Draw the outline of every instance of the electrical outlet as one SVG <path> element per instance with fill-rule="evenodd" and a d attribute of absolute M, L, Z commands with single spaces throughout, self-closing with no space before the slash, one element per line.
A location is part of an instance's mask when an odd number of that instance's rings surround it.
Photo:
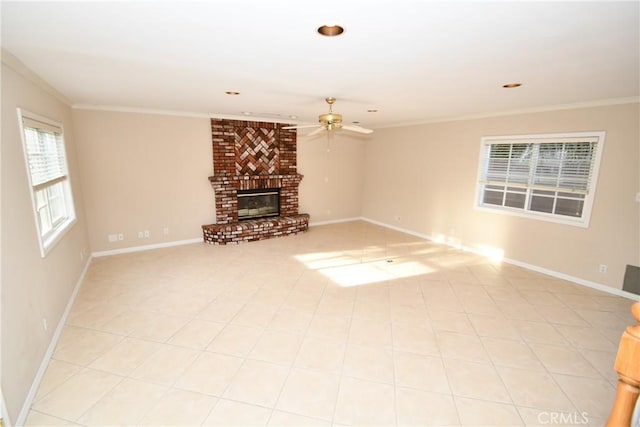
<path fill-rule="evenodd" d="M 144 231 L 144 236 L 145 238 L 149 238 L 150 236 L 150 232 L 147 230 Z"/>
<path fill-rule="evenodd" d="M 123 241 L 124 239 L 124 234 L 120 233 L 119 232 L 118 236 L 117 236 L 119 241 Z"/>
<path fill-rule="evenodd" d="M 599 266 L 599 273 L 603 274 L 607 273 L 607 269 L 608 269 L 607 265 L 601 264 Z"/>
<path fill-rule="evenodd" d="M 140 239 L 142 239 L 144 236 L 143 232 L 141 231 L 140 230 L 137 234 L 137 237 Z"/>
<path fill-rule="evenodd" d="M 640 192 L 639 192 L 637 193 L 636 193 L 635 197 L 635 201 L 638 202 L 640 202 Z"/>
<path fill-rule="evenodd" d="M 169 235 L 169 229 L 168 227 L 164 227 L 162 231 L 163 235 Z"/>
<path fill-rule="evenodd" d="M 118 241 L 118 235 L 116 234 L 109 234 L 108 237 L 108 241 L 111 243 Z"/>
<path fill-rule="evenodd" d="M 43 326 L 45 333 L 48 329 L 48 322 L 46 318 L 41 319 L 43 320 Z"/>

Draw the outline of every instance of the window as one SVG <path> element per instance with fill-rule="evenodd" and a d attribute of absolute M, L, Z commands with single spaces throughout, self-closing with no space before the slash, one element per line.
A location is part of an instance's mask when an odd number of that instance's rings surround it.
<path fill-rule="evenodd" d="M 485 137 L 482 142 L 477 199 L 476 203 L 478 207 L 552 221 L 587 227 L 594 196 L 599 162 L 604 141 L 604 132 L 587 133 L 553 134 L 499 137 Z"/>
<path fill-rule="evenodd" d="M 18 109 L 25 157 L 32 197 L 33 208 L 38 232 L 41 254 L 43 258 L 53 246 L 75 222 L 75 214 L 66 159 L 62 125 L 28 112 Z"/>

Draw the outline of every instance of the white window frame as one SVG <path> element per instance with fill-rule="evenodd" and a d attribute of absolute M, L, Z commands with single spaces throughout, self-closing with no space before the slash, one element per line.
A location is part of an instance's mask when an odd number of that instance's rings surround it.
<path fill-rule="evenodd" d="M 489 136 L 481 138 L 481 144 L 479 160 L 475 203 L 474 207 L 479 210 L 529 218 L 587 228 L 589 224 L 596 191 L 599 170 L 605 139 L 605 131 L 594 131 L 592 132 L 582 132 L 497 136 Z M 485 179 L 487 172 L 487 163 L 486 159 L 487 147 L 496 144 L 521 144 L 528 143 L 539 144 L 575 141 L 581 140 L 596 141 L 595 154 L 592 160 L 590 176 L 584 196 L 582 214 L 579 218 L 559 214 L 534 211 L 529 209 L 531 201 L 531 194 L 533 190 L 544 190 L 543 187 L 533 185 L 530 178 L 526 184 L 520 184 L 521 188 L 525 189 L 525 208 L 500 206 L 483 202 L 485 185 L 490 185 Z M 567 188 L 567 194 L 575 191 Z M 530 170 L 531 174 L 535 173 Z"/>
<path fill-rule="evenodd" d="M 64 132 L 62 124 L 34 113 L 18 108 L 17 111 L 21 138 L 30 193 L 41 255 L 43 259 L 76 222 L 75 210 L 67 161 L 66 146 L 64 139 Z M 55 134 L 56 142 L 61 143 L 62 149 L 58 156 L 58 168 L 59 172 L 55 177 L 42 182 L 33 183 L 35 178 L 32 170 L 25 129 L 34 128 L 39 132 Z M 41 219 L 44 214 L 49 222 L 46 229 L 44 229 Z M 57 198 L 62 198 L 62 203 L 55 206 L 53 202 Z M 53 216 L 55 207 L 60 212 L 55 219 Z"/>

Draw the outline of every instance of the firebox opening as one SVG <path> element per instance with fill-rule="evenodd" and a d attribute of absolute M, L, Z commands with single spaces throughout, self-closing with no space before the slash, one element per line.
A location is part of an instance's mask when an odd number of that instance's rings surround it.
<path fill-rule="evenodd" d="M 279 216 L 280 212 L 280 194 L 279 189 L 261 189 L 257 190 L 238 190 L 238 219 L 241 220 L 261 218 L 275 216 Z"/>

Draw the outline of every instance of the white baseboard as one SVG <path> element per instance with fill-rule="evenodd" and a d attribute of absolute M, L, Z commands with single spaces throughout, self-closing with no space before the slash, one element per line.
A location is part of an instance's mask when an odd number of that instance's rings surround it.
<path fill-rule="evenodd" d="M 2 412 L 1 413 L 1 417 L 3 426 L 8 427 L 12 427 L 12 424 L 8 413 L 3 395 L 1 389 L 0 390 L 0 403 L 1 403 L 0 407 Z"/>
<path fill-rule="evenodd" d="M 52 336 L 51 341 L 45 353 L 38 370 L 27 395 L 16 421 L 15 426 L 23 426 L 26 421 L 32 404 L 36 394 L 47 368 L 63 329 L 67 318 L 74 303 L 79 290 L 84 280 L 86 274 L 93 258 L 89 256 L 80 276 L 77 281 L 71 296 Z"/>
<path fill-rule="evenodd" d="M 636 301 L 640 301 L 640 296 L 626 291 L 608 286 L 570 275 L 516 260 L 505 258 L 500 261 L 513 265 L 548 275 L 552 277 L 564 280 L 607 293 L 626 298 Z M 487 256 L 474 248 L 462 245 L 457 242 L 444 242 L 431 236 L 412 231 L 367 218 L 362 217 L 362 220 L 367 222 L 407 234 L 453 247 L 461 250 L 478 254 L 482 256 Z"/>
<path fill-rule="evenodd" d="M 201 243 L 204 241 L 202 237 L 198 238 L 176 241 L 154 244 L 124 248 L 105 251 L 92 252 L 92 257 L 101 257 L 129 253 L 144 251 L 169 247 L 185 245 L 190 244 Z"/>
<path fill-rule="evenodd" d="M 321 221 L 317 222 L 310 222 L 309 225 L 310 227 L 326 225 L 341 223 L 350 222 L 361 220 L 364 218 L 360 217 L 354 217 L 352 218 L 346 218 L 334 220 Z"/>

